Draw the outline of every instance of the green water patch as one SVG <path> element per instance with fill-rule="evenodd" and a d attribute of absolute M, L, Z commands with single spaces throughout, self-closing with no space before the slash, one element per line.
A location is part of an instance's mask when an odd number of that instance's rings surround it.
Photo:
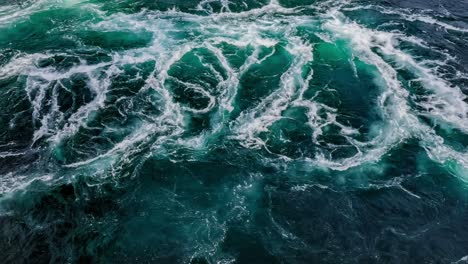
<path fill-rule="evenodd" d="M 205 48 L 197 48 L 187 53 L 169 69 L 168 74 L 172 77 L 184 83 L 192 83 L 202 87 L 208 91 L 216 92 L 216 88 L 221 80 L 225 80 L 227 77 L 227 72 L 213 53 L 209 50 Z M 175 85 L 174 80 L 168 79 L 168 85 Z"/>
<path fill-rule="evenodd" d="M 314 73 L 314 77 L 310 83 L 310 87 L 306 94 L 309 98 L 318 95 L 316 100 L 336 109 L 338 113 L 337 121 L 347 122 L 343 125 L 350 125 L 355 128 L 367 129 L 372 122 L 380 119 L 376 110 L 376 106 L 377 98 L 381 91 L 373 81 L 378 74 L 374 67 L 364 63 L 352 55 L 344 43 L 331 44 L 327 43 L 316 44 L 314 51 L 314 64 L 312 69 Z M 367 133 L 364 129 L 363 133 Z"/>
<path fill-rule="evenodd" d="M 314 131 L 308 125 L 309 121 L 304 108 L 292 107 L 284 112 L 281 119 L 275 122 L 271 127 L 268 132 L 262 133 L 259 135 L 266 143 L 269 152 L 280 155 L 298 159 L 306 157 L 313 157 L 317 150 L 317 145 L 313 140 L 312 135 Z"/>
<path fill-rule="evenodd" d="M 204 12 L 211 13 L 216 13 L 225 12 L 229 11 L 238 13 L 254 9 L 259 8 L 266 5 L 271 1 L 267 0 L 246 0 L 248 1 L 236 2 L 232 1 L 232 2 L 223 3 L 223 1 L 211 1 L 204 5 L 202 5 L 204 13 Z"/>
<path fill-rule="evenodd" d="M 255 107 L 264 98 L 275 90 L 282 89 L 281 84 L 281 77 L 288 69 L 291 65 L 293 58 L 283 46 L 279 44 L 271 48 L 266 48 L 262 51 L 263 61 L 261 56 L 258 60 L 262 62 L 253 65 L 241 76 L 239 89 L 236 100 L 236 104 L 240 111 Z"/>
<path fill-rule="evenodd" d="M 237 216 L 242 215 L 247 208 L 241 208 L 246 200 L 241 195 L 252 187 L 243 187 L 248 178 L 237 166 L 227 164 L 223 162 L 183 162 L 176 164 L 167 160 L 153 158 L 146 160 L 139 172 L 135 188 L 126 195 L 129 199 L 122 199 L 124 207 L 130 209 L 128 216 L 122 223 L 116 243 L 110 246 L 116 250 L 108 251 L 106 258 L 133 259 L 139 255 L 154 255 L 157 261 L 174 261 L 178 262 L 190 259 L 194 251 L 198 251 L 201 256 L 206 257 L 203 252 L 211 251 L 215 253 L 218 249 L 218 244 L 224 240 L 226 223 L 238 221 Z M 136 244 L 133 238 L 136 233 L 140 238 Z M 151 228 L 154 232 L 142 232 Z M 253 200 L 256 196 L 250 196 Z"/>
<path fill-rule="evenodd" d="M 187 119 L 191 133 L 198 133 L 211 127 L 210 113 L 215 106 L 216 102 L 214 98 L 222 93 L 226 89 L 226 85 L 221 85 L 228 78 L 226 69 L 224 69 L 219 60 L 208 48 L 197 48 L 187 53 L 178 61 L 172 65 L 168 72 L 169 78 L 165 81 L 165 86 L 170 90 L 175 101 L 187 107 Z"/>
<path fill-rule="evenodd" d="M 378 97 L 382 91 L 374 80 L 380 75 L 374 67 L 364 63 L 352 55 L 344 43 L 331 44 L 327 43 L 320 43 L 315 45 L 314 54 L 314 62 L 312 66 L 313 76 L 308 89 L 305 94 L 306 98 L 310 98 L 315 101 L 322 103 L 337 110 L 329 114 L 336 115 L 336 121 L 342 125 L 359 130 L 359 135 L 351 135 L 359 140 L 369 140 L 372 127 L 377 123 L 381 123 L 383 121 L 377 106 Z M 323 127 L 323 134 L 319 136 L 318 140 L 338 145 L 343 144 L 346 140 L 341 132 L 341 127 L 333 126 Z M 357 150 L 352 146 L 343 148 L 344 154 L 334 153 L 339 156 L 347 156 L 352 155 Z M 319 112 L 320 117 L 327 121 L 327 114 Z"/>
<path fill-rule="evenodd" d="M 289 8 L 297 7 L 301 7 L 309 5 L 318 4 L 322 1 L 318 0 L 278 0 L 279 4 L 284 7 Z"/>
<path fill-rule="evenodd" d="M 136 13 L 141 11 L 144 9 L 157 10 L 162 11 L 166 11 L 170 9 L 176 8 L 182 11 L 186 11 L 195 10 L 198 4 L 197 1 L 170 0 L 154 1 L 141 0 L 137 1 L 100 1 L 91 0 L 91 3 L 94 3 L 102 5 L 101 9 L 111 13 L 115 12 Z"/>
<path fill-rule="evenodd" d="M 299 36 L 305 43 L 309 43 L 313 45 L 324 42 L 324 40 L 317 35 L 323 33 L 321 27 L 321 22 L 323 21 L 317 20 L 307 20 L 307 22 L 303 24 L 302 23 L 296 26 L 295 35 Z"/>
<path fill-rule="evenodd" d="M 127 32 L 99 32 L 89 29 L 89 25 L 101 21 L 101 17 L 92 10 L 75 6 L 61 8 L 53 7 L 47 11 L 43 11 L 31 14 L 28 19 L 5 28 L 0 29 L 0 43 L 4 47 L 10 46 L 14 49 L 26 52 L 38 52 L 37 48 L 49 50 L 57 50 L 77 48 L 83 45 L 94 46 L 110 50 L 120 50 L 147 46 L 152 39 L 152 34 L 148 32 L 139 33 Z"/>
<path fill-rule="evenodd" d="M 152 39 L 152 33 L 148 32 L 143 34 L 142 33 L 124 32 L 109 32 L 87 31 L 83 31 L 78 33 L 78 37 L 79 36 L 83 44 L 91 46 L 96 46 L 108 50 L 117 51 L 129 49 L 135 49 L 148 46 Z"/>
<path fill-rule="evenodd" d="M 232 12 L 241 12 L 261 7 L 268 4 L 269 0 L 248 0 L 240 2 L 231 2 L 223 3 L 223 1 L 203 1 L 197 0 L 193 1 L 175 0 L 150 1 L 146 0 L 130 1 L 121 1 L 117 2 L 113 1 L 100 1 L 92 0 L 91 2 L 102 5 L 102 9 L 111 12 L 115 12 L 136 13 L 145 10 L 165 11 L 174 9 L 183 12 L 204 15 L 215 13 L 231 11 Z M 198 8 L 201 3 L 201 8 Z"/>
<path fill-rule="evenodd" d="M 224 56 L 225 56 L 230 66 L 237 70 L 239 70 L 246 62 L 246 61 L 250 55 L 251 56 L 254 51 L 254 47 L 250 45 L 249 45 L 245 47 L 240 47 L 230 44 L 226 42 L 221 42 L 218 46 L 222 51 Z"/>
<path fill-rule="evenodd" d="M 38 52 L 46 50 L 59 50 L 75 48 L 79 45 L 73 38 L 73 32 L 85 21 L 92 21 L 96 19 L 95 14 L 87 10 L 83 10 L 75 8 L 51 8 L 50 10 L 38 12 L 30 15 L 28 19 L 8 26 L 0 29 L 0 46 L 5 47 L 9 47 L 13 49 L 29 53 L 34 52 Z"/>

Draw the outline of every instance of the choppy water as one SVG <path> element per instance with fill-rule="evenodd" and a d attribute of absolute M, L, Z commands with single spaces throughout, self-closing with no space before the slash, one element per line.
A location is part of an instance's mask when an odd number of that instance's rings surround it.
<path fill-rule="evenodd" d="M 468 1 L 272 0 L 137 0 L 36 0 L 24 1 L 2 0 L 0 7 L 0 255 L 3 263 L 463 263 L 468 257 Z"/>

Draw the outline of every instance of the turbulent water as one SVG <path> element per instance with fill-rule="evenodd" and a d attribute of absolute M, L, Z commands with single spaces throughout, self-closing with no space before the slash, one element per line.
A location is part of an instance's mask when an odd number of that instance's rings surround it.
<path fill-rule="evenodd" d="M 0 0 L 0 258 L 3 263 L 461 263 L 468 261 L 468 10 L 468 0 L 328 0 Z"/>

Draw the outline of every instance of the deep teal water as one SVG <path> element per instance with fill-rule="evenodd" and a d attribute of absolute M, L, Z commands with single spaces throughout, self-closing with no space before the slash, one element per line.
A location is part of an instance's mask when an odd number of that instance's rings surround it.
<path fill-rule="evenodd" d="M 467 0 L 432 1 L 302 0 L 184 0 L 32 0 L 28 1 L 0 0 L 0 263 L 464 263 L 468 262 L 468 6 Z"/>

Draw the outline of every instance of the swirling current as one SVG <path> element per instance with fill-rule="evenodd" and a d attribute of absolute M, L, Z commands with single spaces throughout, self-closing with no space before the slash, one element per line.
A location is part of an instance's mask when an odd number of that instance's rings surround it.
<path fill-rule="evenodd" d="M 0 5 L 0 263 L 467 263 L 468 255 L 468 0 L 133 0 L 1 0 Z"/>

